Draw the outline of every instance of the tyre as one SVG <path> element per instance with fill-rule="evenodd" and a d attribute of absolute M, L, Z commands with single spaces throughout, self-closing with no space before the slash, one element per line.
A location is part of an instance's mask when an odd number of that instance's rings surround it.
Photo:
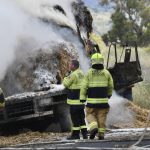
<path fill-rule="evenodd" d="M 58 104 L 60 105 L 56 105 L 54 109 L 54 117 L 55 119 L 59 124 L 61 128 L 61 132 L 64 132 L 71 131 L 71 120 L 70 116 L 69 107 L 67 104 Z"/>

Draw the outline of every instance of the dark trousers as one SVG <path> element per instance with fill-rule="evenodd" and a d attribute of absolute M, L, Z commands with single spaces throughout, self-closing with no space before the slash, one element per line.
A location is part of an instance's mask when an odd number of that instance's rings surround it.
<path fill-rule="evenodd" d="M 85 131 L 86 132 L 87 131 L 86 126 L 85 120 L 84 105 L 70 105 L 70 110 L 71 118 L 73 125 L 73 130 L 75 128 L 79 128 L 79 130 L 75 130 L 80 132 L 80 130 L 84 132 Z"/>

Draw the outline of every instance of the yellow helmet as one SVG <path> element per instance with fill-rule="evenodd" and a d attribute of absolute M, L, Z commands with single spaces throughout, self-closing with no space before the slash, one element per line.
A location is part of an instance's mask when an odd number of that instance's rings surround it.
<path fill-rule="evenodd" d="M 96 53 L 92 55 L 91 58 L 92 65 L 99 64 L 103 64 L 104 63 L 104 59 L 102 55 L 103 54 L 97 53 Z"/>

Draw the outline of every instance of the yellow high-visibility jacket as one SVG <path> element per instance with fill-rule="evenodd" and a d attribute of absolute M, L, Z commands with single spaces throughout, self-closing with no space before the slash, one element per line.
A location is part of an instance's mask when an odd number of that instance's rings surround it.
<path fill-rule="evenodd" d="M 109 98 L 112 94 L 112 91 L 114 86 L 113 84 L 113 80 L 111 75 L 108 70 L 104 69 L 102 70 L 98 70 L 91 68 L 88 72 L 84 79 L 82 83 L 82 85 L 80 93 L 80 100 L 86 100 L 87 102 L 87 107 L 100 107 L 105 108 L 109 107 L 108 102 L 108 96 Z"/>
<path fill-rule="evenodd" d="M 81 84 L 84 78 L 84 76 L 83 72 L 79 69 L 78 69 L 74 71 L 67 77 L 65 77 L 63 81 L 63 85 L 68 89 L 67 98 L 67 103 L 71 105 L 83 105 L 83 103 L 81 103 L 79 98 L 80 92 Z"/>

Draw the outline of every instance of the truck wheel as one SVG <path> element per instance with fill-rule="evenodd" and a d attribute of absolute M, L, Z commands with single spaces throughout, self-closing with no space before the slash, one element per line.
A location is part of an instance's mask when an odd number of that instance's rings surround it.
<path fill-rule="evenodd" d="M 46 127 L 45 132 L 61 132 L 61 128 L 59 124 L 60 123 L 54 123 L 56 122 L 52 123 L 51 123 Z"/>
<path fill-rule="evenodd" d="M 55 111 L 53 112 L 55 112 L 54 116 L 56 120 L 57 120 L 60 125 L 62 133 L 63 132 L 70 131 L 71 129 L 71 120 L 70 116 L 69 107 L 67 104 L 60 104 L 55 107 Z"/>

